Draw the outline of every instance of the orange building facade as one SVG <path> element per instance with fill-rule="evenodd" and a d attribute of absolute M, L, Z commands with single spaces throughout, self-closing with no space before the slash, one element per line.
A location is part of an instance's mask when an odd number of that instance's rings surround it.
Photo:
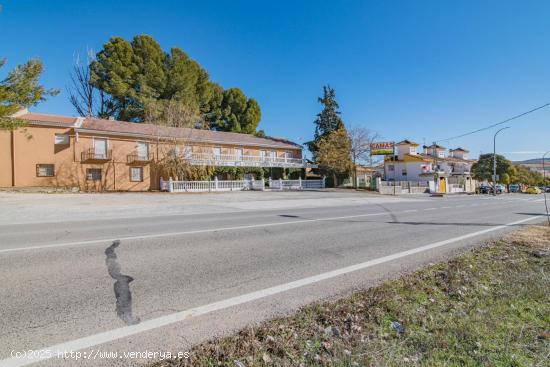
<path fill-rule="evenodd" d="M 247 167 L 278 168 L 307 168 L 307 163 L 302 157 L 302 146 L 282 139 L 264 138 L 243 134 L 184 128 L 163 127 L 150 124 L 29 113 L 24 110 L 15 117 L 27 121 L 27 126 L 13 131 L 0 131 L 0 187 L 75 187 L 87 191 L 141 191 L 158 190 L 160 179 L 163 175 L 159 163 L 170 154 L 193 165 L 224 167 L 243 167 L 245 172 Z"/>

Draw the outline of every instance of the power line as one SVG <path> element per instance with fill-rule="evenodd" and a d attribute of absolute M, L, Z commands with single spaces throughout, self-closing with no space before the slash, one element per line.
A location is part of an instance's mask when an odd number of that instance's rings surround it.
<path fill-rule="evenodd" d="M 500 122 L 496 123 L 493 124 L 486 127 L 482 128 L 466 133 L 448 138 L 436 140 L 435 143 L 439 142 L 444 141 L 457 139 L 463 137 L 477 133 L 483 131 L 488 130 L 492 128 L 506 123 L 524 116 L 544 108 L 550 106 L 550 102 L 547 103 L 542 105 L 534 108 L 530 110 L 514 116 Z"/>

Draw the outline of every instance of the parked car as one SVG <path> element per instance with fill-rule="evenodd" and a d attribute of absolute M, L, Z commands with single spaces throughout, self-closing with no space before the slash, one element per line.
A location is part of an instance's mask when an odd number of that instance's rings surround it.
<path fill-rule="evenodd" d="M 506 192 L 506 188 L 505 185 L 501 184 L 497 184 L 495 187 L 496 191 L 497 194 L 501 194 Z"/>
<path fill-rule="evenodd" d="M 483 184 L 479 186 L 479 192 L 482 194 L 491 194 L 493 192 L 493 188 L 489 185 Z"/>
<path fill-rule="evenodd" d="M 509 191 L 512 193 L 517 193 L 521 192 L 521 186 L 518 184 L 511 184 L 509 187 Z"/>
<path fill-rule="evenodd" d="M 531 186 L 525 190 L 525 193 L 530 194 L 538 194 L 542 193 L 542 190 L 535 186 Z"/>

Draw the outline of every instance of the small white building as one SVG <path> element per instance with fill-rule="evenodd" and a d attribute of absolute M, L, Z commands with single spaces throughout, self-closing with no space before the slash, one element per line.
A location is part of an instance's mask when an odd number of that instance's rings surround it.
<path fill-rule="evenodd" d="M 468 151 L 462 148 L 450 149 L 448 155 L 445 154 L 446 148 L 436 144 L 429 146 L 423 146 L 423 152 L 418 154 L 417 150 L 418 144 L 409 140 L 404 140 L 395 144 L 394 155 L 386 156 L 384 163 L 384 176 L 386 181 L 404 181 L 420 183 L 430 187 L 430 191 L 446 193 L 447 192 L 461 192 L 459 191 L 471 192 L 475 191 L 475 183 L 471 177 L 471 167 L 474 161 L 468 159 Z"/>

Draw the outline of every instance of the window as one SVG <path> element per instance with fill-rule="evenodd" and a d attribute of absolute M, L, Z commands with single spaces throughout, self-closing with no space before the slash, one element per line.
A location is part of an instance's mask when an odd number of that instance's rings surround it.
<path fill-rule="evenodd" d="M 105 139 L 98 139 L 94 138 L 94 154 L 96 159 L 106 159 L 107 157 L 107 140 Z"/>
<path fill-rule="evenodd" d="M 100 181 L 102 178 L 102 170 L 99 168 L 89 168 L 86 170 L 86 174 L 87 180 L 92 181 Z"/>
<path fill-rule="evenodd" d="M 411 146 L 409 149 L 409 153 L 412 154 L 416 154 L 416 147 Z"/>
<path fill-rule="evenodd" d="M 272 160 L 276 160 L 274 159 L 278 156 L 277 155 L 275 151 L 270 151 L 270 157 Z"/>
<path fill-rule="evenodd" d="M 395 168 L 394 165 L 388 165 L 388 171 L 394 171 Z"/>
<path fill-rule="evenodd" d="M 52 164 L 37 164 L 36 167 L 36 176 L 39 177 L 53 177 L 54 175 L 54 165 Z"/>
<path fill-rule="evenodd" d="M 55 134 L 55 145 L 68 145 L 69 143 L 69 135 L 63 134 Z"/>
<path fill-rule="evenodd" d="M 137 142 L 136 145 L 136 149 L 138 157 L 138 159 L 144 161 L 149 159 L 149 144 L 146 142 Z"/>
<path fill-rule="evenodd" d="M 219 159 L 221 155 L 221 149 L 220 147 L 217 147 L 213 148 L 213 153 L 216 159 Z"/>
<path fill-rule="evenodd" d="M 261 161 L 265 161 L 266 155 L 267 152 L 265 150 L 261 150 L 260 153 L 260 157 Z"/>
<path fill-rule="evenodd" d="M 130 167 L 130 181 L 133 182 L 142 182 L 143 180 L 143 167 Z"/>
<path fill-rule="evenodd" d="M 292 158 L 292 153 L 288 151 L 284 153 L 285 160 L 287 160 L 291 158 Z"/>
<path fill-rule="evenodd" d="M 406 169 L 402 169 L 402 176 L 406 176 L 407 174 L 407 173 Z"/>

